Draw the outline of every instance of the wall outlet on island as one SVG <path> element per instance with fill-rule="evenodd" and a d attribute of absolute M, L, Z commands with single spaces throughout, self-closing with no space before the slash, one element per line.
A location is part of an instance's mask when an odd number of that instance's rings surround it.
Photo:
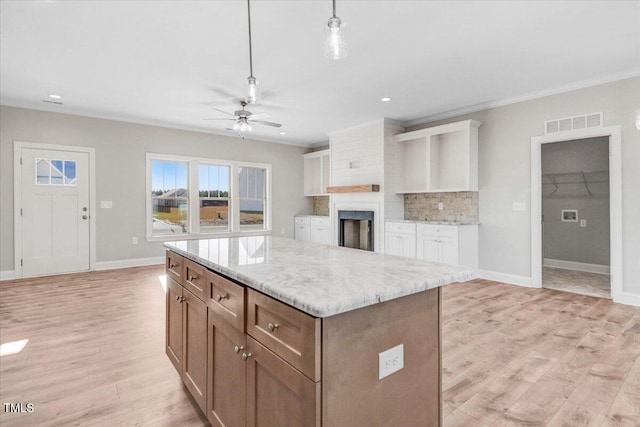
<path fill-rule="evenodd" d="M 397 346 L 380 353 L 379 354 L 379 380 L 384 378 L 404 368 L 404 352 L 403 343 Z"/>
<path fill-rule="evenodd" d="M 444 206 L 442 202 L 439 202 L 438 205 L 438 210 L 443 210 L 444 208 Z"/>

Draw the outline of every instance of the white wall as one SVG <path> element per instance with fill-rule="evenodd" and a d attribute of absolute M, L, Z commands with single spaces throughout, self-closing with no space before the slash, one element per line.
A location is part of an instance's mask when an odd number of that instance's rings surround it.
<path fill-rule="evenodd" d="M 531 191 L 530 174 L 531 137 L 544 134 L 544 121 L 594 112 L 604 112 L 604 126 L 620 125 L 622 129 L 622 167 L 623 291 L 633 294 L 634 301 L 640 302 L 640 173 L 640 132 L 636 129 L 634 121 L 635 112 L 640 106 L 640 76 L 628 79 L 481 111 L 412 127 L 408 131 L 466 119 L 474 119 L 483 123 L 479 130 L 479 258 L 480 269 L 509 276 L 526 285 L 531 276 L 531 232 L 529 204 Z M 512 211 L 512 202 L 526 202 L 528 209 L 524 212 Z"/>
<path fill-rule="evenodd" d="M 562 176 L 557 177 L 557 190 L 553 184 L 544 184 L 542 188 L 542 211 L 544 216 L 543 229 L 543 255 L 545 259 L 568 261 L 605 266 L 610 265 L 610 221 L 608 173 L 609 165 L 609 137 L 601 137 L 581 140 L 541 144 L 542 173 L 554 173 L 602 170 L 606 172 L 586 176 L 587 186 L 584 185 L 582 177 L 578 175 Z M 581 227 L 579 222 L 562 222 L 562 209 L 574 209 L 578 211 L 578 220 L 586 220 L 587 227 Z"/>
<path fill-rule="evenodd" d="M 113 200 L 113 209 L 96 209 L 93 216 L 97 230 L 97 263 L 105 262 L 163 256 L 162 243 L 148 243 L 145 239 L 145 182 L 146 166 L 145 153 L 151 152 L 268 163 L 272 163 L 272 228 L 278 236 L 283 228 L 286 236 L 293 237 L 293 218 L 296 213 L 311 211 L 311 199 L 303 197 L 303 166 L 302 155 L 304 148 L 287 145 L 158 127 L 2 106 L 0 110 L 0 236 L 0 271 L 14 270 L 13 237 L 13 146 L 14 140 L 75 146 L 94 147 L 96 151 L 96 200 Z M 139 245 L 131 245 L 133 235 L 139 238 Z"/>

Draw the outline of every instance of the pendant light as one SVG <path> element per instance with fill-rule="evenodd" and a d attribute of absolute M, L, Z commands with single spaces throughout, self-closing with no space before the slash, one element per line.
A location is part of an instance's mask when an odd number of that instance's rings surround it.
<path fill-rule="evenodd" d="M 249 55 L 250 75 L 246 81 L 246 102 L 249 104 L 256 104 L 259 100 L 260 96 L 259 89 L 259 82 L 253 75 L 252 50 L 251 24 L 250 9 L 250 0 L 247 0 L 248 20 L 249 48 Z"/>
<path fill-rule="evenodd" d="M 325 44 L 325 56 L 329 59 L 338 60 L 347 56 L 346 44 L 344 40 L 344 25 L 341 19 L 336 16 L 336 0 L 333 0 L 333 15 L 328 21 L 327 28 L 328 32 Z"/>

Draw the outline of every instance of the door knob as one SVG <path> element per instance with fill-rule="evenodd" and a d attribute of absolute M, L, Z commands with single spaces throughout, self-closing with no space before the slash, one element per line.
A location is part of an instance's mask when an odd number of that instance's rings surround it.
<path fill-rule="evenodd" d="M 82 219 L 85 220 L 89 219 L 88 218 L 88 216 L 86 215 L 82 215 Z"/>
<path fill-rule="evenodd" d="M 88 209 L 87 207 L 83 207 L 82 209 L 85 213 Z"/>

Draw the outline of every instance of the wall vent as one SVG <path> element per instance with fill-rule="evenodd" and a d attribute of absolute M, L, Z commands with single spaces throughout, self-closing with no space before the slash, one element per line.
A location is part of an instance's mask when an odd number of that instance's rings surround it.
<path fill-rule="evenodd" d="M 592 113 L 573 117 L 550 120 L 545 122 L 545 134 L 581 129 L 596 127 L 603 127 L 603 112 L 598 113 Z"/>

